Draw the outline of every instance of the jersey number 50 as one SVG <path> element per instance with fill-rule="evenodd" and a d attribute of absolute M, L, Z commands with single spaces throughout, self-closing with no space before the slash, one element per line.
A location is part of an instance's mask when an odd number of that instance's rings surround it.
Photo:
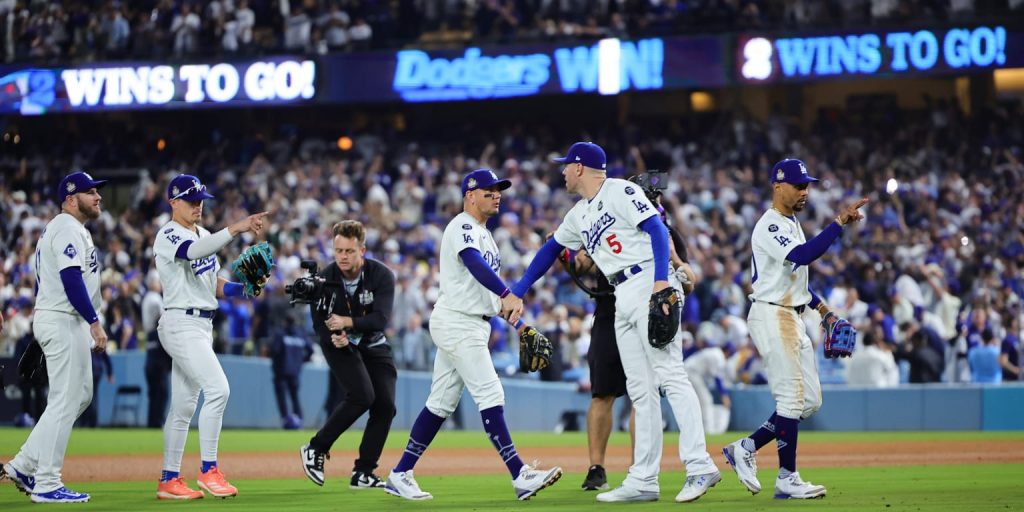
<path fill-rule="evenodd" d="M 617 234 L 612 234 L 605 239 L 613 253 L 618 254 L 622 252 L 623 248 L 622 243 L 616 240 Z"/>

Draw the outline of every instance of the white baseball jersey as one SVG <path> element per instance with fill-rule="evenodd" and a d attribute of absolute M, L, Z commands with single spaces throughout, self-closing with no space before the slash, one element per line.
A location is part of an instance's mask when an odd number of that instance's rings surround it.
<path fill-rule="evenodd" d="M 38 241 L 36 248 L 37 295 L 34 309 L 78 314 L 69 301 L 60 276 L 60 270 L 71 267 L 79 267 L 94 309 L 99 312 L 101 302 L 99 266 L 93 241 L 90 234 L 83 224 L 70 214 L 61 213 L 48 223 Z"/>
<path fill-rule="evenodd" d="M 176 259 L 175 254 L 183 242 L 197 240 L 202 237 L 210 236 L 210 232 L 201 226 L 196 225 L 196 233 L 173 221 L 160 228 L 153 247 L 158 272 L 163 289 L 163 305 L 165 309 L 182 309 L 195 308 L 207 310 L 215 310 L 219 307 L 216 297 L 217 277 L 220 267 L 216 254 L 196 260 Z"/>
<path fill-rule="evenodd" d="M 466 212 L 462 212 L 448 224 L 443 234 L 440 253 L 440 293 L 435 307 L 472 315 L 481 315 L 494 316 L 500 312 L 500 298 L 474 278 L 459 256 L 460 251 L 469 248 L 477 249 L 485 261 L 497 274 L 500 270 L 501 262 L 496 243 L 487 228 Z"/>
<path fill-rule="evenodd" d="M 611 178 L 606 180 L 596 195 L 590 200 L 582 199 L 567 213 L 563 222 L 556 230 L 554 237 L 559 244 L 570 249 L 577 250 L 584 247 L 604 275 L 612 275 L 633 265 L 654 260 L 650 237 L 646 232 L 636 227 L 643 221 L 658 214 L 657 210 L 638 186 L 625 180 Z"/>
<path fill-rule="evenodd" d="M 752 298 L 757 301 L 768 302 L 784 306 L 799 306 L 808 304 L 812 298 L 808 289 L 808 266 L 798 266 L 785 258 L 796 246 L 807 242 L 801 226 L 794 218 L 785 216 L 774 209 L 768 209 L 755 225 L 752 235 Z"/>

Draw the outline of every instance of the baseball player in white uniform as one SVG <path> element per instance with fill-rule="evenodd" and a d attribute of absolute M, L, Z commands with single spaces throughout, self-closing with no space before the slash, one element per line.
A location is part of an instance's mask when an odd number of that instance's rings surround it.
<path fill-rule="evenodd" d="M 684 366 L 686 369 L 699 400 L 705 432 L 712 435 L 724 433 L 728 426 L 728 408 L 730 401 L 728 393 L 724 385 L 726 370 L 726 359 L 724 351 L 720 347 L 707 344 L 706 340 L 700 340 L 695 348 L 689 353 L 685 352 Z M 712 384 L 722 398 L 726 413 L 723 419 L 715 406 L 711 389 Z"/>
<path fill-rule="evenodd" d="M 857 209 L 867 204 L 867 199 L 861 199 L 848 207 L 824 230 L 811 240 L 807 240 L 795 214 L 806 206 L 810 184 L 819 181 L 809 175 L 803 162 L 796 159 L 786 159 L 777 163 L 771 171 L 772 207 L 757 221 L 752 234 L 752 305 L 747 317 L 750 334 L 763 359 L 770 388 L 777 405 L 775 413 L 752 435 L 727 446 L 722 450 L 744 486 L 753 494 L 760 492 L 761 486 L 756 475 L 756 451 L 776 438 L 780 469 L 775 485 L 775 499 L 803 499 L 825 497 L 826 487 L 802 480 L 796 469 L 798 422 L 811 416 L 822 406 L 822 396 L 813 347 L 801 317 L 808 306 L 825 316 L 830 309 L 808 286 L 808 265 L 820 257 L 841 234 L 845 225 L 863 218 Z"/>
<path fill-rule="evenodd" d="M 578 142 L 570 148 L 567 156 L 555 160 L 565 164 L 563 172 L 569 192 L 581 194 L 582 198 L 567 214 L 563 222 L 534 258 L 522 279 L 511 292 L 521 298 L 538 278 L 544 274 L 565 247 L 575 251 L 583 247 L 615 288 L 616 306 L 615 330 L 618 348 L 627 379 L 627 391 L 636 411 L 634 461 L 622 486 L 596 497 L 603 502 L 655 501 L 660 497 L 659 475 L 663 441 L 661 414 L 661 394 L 666 395 L 680 429 L 679 456 L 686 468 L 687 479 L 675 498 L 677 502 L 691 502 L 702 496 L 722 478 L 707 450 L 698 400 L 683 365 L 680 332 L 672 343 L 662 349 L 655 349 L 648 341 L 648 305 L 651 294 L 672 286 L 679 287 L 679 280 L 669 278 L 670 254 L 668 233 L 655 208 L 640 187 L 625 180 L 605 178 L 606 156 L 601 146 L 588 142 Z"/>
<path fill-rule="evenodd" d="M 73 424 L 91 402 L 93 391 L 92 367 L 90 350 L 103 351 L 108 338 L 96 314 L 101 305 L 99 264 L 91 235 L 83 223 L 100 217 L 101 197 L 97 189 L 105 183 L 84 172 L 74 172 L 60 182 L 59 195 L 62 211 L 47 224 L 37 243 L 35 257 L 37 284 L 33 332 L 45 355 L 49 385 L 46 409 L 16 456 L 0 470 L 0 478 L 9 477 L 20 490 L 30 494 L 34 503 L 76 503 L 89 501 L 90 495 L 66 489 L 61 480 L 61 469 Z"/>
<path fill-rule="evenodd" d="M 153 249 L 163 292 L 164 313 L 157 324 L 160 342 L 172 359 L 171 405 L 164 429 L 164 462 L 157 493 L 159 499 L 191 500 L 204 497 L 202 491 L 190 489 L 180 474 L 180 466 L 191 419 L 195 412 L 200 391 L 204 393 L 204 405 L 199 416 L 199 430 L 202 467 L 198 479 L 198 487 L 216 497 L 225 498 L 237 495 L 237 489 L 227 481 L 217 464 L 217 451 L 223 416 L 229 394 L 228 380 L 212 348 L 212 320 L 218 307 L 217 298 L 243 295 L 243 286 L 218 277 L 220 266 L 216 253 L 240 233 L 249 232 L 260 233 L 267 212 L 252 215 L 213 234 L 197 224 L 202 218 L 203 200 L 213 198 L 197 177 L 179 174 L 169 184 L 167 192 L 173 218 L 158 231 Z"/>
<path fill-rule="evenodd" d="M 432 494 L 422 491 L 413 475 L 413 468 L 447 418 L 456 408 L 464 389 L 468 389 L 480 412 L 485 431 L 509 470 L 518 500 L 527 500 L 562 477 L 562 468 L 538 469 L 524 464 L 518 454 L 504 419 L 504 392 L 491 360 L 488 345 L 491 331 L 489 318 L 500 313 L 505 316 L 514 302 L 508 288 L 498 275 L 501 263 L 497 246 L 485 224 L 488 218 L 498 213 L 502 191 L 512 186 L 508 180 L 500 179 L 490 169 L 479 169 L 466 174 L 462 183 L 464 210 L 447 225 L 442 238 L 440 253 L 440 293 L 429 322 L 431 336 L 437 348 L 430 392 L 425 406 L 415 421 L 403 456 L 387 478 L 386 491 L 393 495 L 412 500 L 432 499 Z"/>

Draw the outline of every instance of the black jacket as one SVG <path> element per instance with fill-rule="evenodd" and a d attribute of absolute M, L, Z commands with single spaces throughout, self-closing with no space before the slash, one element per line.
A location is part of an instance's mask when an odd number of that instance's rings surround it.
<path fill-rule="evenodd" d="M 360 345 L 369 345 L 379 341 L 390 320 L 394 301 L 395 279 L 393 272 L 385 265 L 375 260 L 367 258 L 364 263 L 359 282 L 354 294 L 350 296 L 343 285 L 343 277 L 336 263 L 332 263 L 317 274 L 331 283 L 335 283 L 341 286 L 325 287 L 325 293 L 334 295 L 332 314 L 352 317 L 354 323 L 349 333 L 361 335 Z M 333 347 L 330 340 L 331 332 L 324 324 L 329 315 L 311 307 L 314 328 L 320 339 L 321 345 Z"/>

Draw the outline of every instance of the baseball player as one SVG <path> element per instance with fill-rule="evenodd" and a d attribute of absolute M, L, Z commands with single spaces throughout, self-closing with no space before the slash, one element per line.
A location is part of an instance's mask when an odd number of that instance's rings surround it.
<path fill-rule="evenodd" d="M 770 388 L 777 405 L 775 413 L 752 435 L 726 446 L 723 452 L 744 486 L 753 494 L 760 492 L 761 486 L 756 475 L 756 451 L 776 438 L 780 469 L 775 485 L 775 499 L 806 499 L 826 496 L 826 488 L 802 480 L 796 468 L 797 439 L 799 422 L 815 413 L 823 403 L 813 347 L 800 316 L 808 306 L 817 310 L 824 317 L 831 317 L 828 306 L 808 287 L 808 265 L 820 257 L 841 234 L 845 225 L 863 218 L 858 209 L 867 203 L 868 199 L 861 199 L 844 209 L 833 222 L 814 238 L 807 240 L 795 214 L 806 206 L 810 184 L 819 181 L 809 175 L 803 162 L 796 159 L 786 159 L 777 163 L 771 171 L 772 207 L 756 222 L 752 235 L 752 303 L 748 316 L 748 324 L 753 342 L 763 358 Z"/>
<path fill-rule="evenodd" d="M 622 485 L 596 497 L 601 502 L 656 501 L 660 494 L 658 479 L 663 441 L 660 400 L 663 392 L 668 399 L 680 429 L 679 455 L 686 467 L 687 478 L 676 498 L 677 503 L 697 500 L 722 478 L 707 450 L 697 397 L 686 375 L 681 356 L 681 332 L 667 347 L 656 349 L 648 341 L 649 299 L 652 293 L 669 288 L 670 246 L 668 233 L 655 207 L 638 186 L 624 180 L 606 178 L 606 152 L 599 146 L 589 142 L 577 142 L 565 156 L 554 161 L 564 164 L 563 173 L 569 192 L 581 194 L 582 198 L 568 213 L 552 238 L 545 243 L 512 291 L 518 300 L 550 267 L 560 252 L 567 247 L 573 250 L 584 248 L 615 288 L 616 306 L 615 328 L 617 345 L 627 380 L 627 392 L 634 405 L 636 415 L 634 460 Z"/>
<path fill-rule="evenodd" d="M 512 318 L 511 306 L 514 302 L 506 285 L 498 275 L 501 264 L 497 246 L 485 224 L 488 218 L 498 213 L 502 191 L 512 186 L 509 180 L 499 179 L 490 169 L 478 169 L 467 174 L 461 182 L 465 209 L 447 225 L 442 238 L 440 253 L 440 293 L 429 322 L 430 334 L 437 348 L 430 392 L 425 406 L 413 424 L 407 446 L 399 463 L 389 474 L 385 488 L 390 494 L 412 500 L 432 499 L 432 494 L 422 491 L 413 475 L 413 468 L 448 417 L 456 408 L 464 389 L 468 389 L 480 412 L 485 431 L 509 470 L 518 500 L 528 500 L 544 488 L 556 482 L 562 475 L 562 468 L 540 469 L 524 464 L 518 454 L 504 419 L 504 392 L 493 366 L 488 347 L 491 329 L 489 319 L 500 312 L 514 324 L 518 323 L 518 313 Z"/>
<path fill-rule="evenodd" d="M 91 350 L 103 352 L 108 338 L 96 314 L 101 304 L 99 263 L 91 235 L 83 223 L 98 218 L 101 212 L 101 197 L 97 189 L 106 181 L 94 180 L 86 172 L 75 172 L 64 177 L 58 188 L 62 211 L 47 224 L 37 243 L 35 257 L 37 284 L 33 332 L 45 355 L 49 385 L 46 409 L 14 459 L 0 467 L 0 479 L 8 476 L 21 491 L 31 494 L 33 503 L 77 503 L 89 501 L 90 495 L 67 489 L 61 481 L 61 471 L 72 425 L 92 401 L 93 389 Z"/>
<path fill-rule="evenodd" d="M 251 232 L 257 234 L 262 230 L 266 212 L 252 215 L 213 234 L 198 224 L 202 217 L 204 200 L 213 198 L 197 177 L 181 174 L 171 180 L 166 193 L 173 213 L 171 220 L 158 230 L 153 249 L 163 292 L 164 312 L 158 323 L 159 341 L 173 360 L 171 382 L 171 405 L 164 429 L 164 463 L 156 495 L 160 499 L 190 500 L 204 497 L 202 491 L 190 489 L 180 474 L 180 466 L 191 419 L 195 412 L 200 391 L 204 393 L 204 404 L 199 416 L 199 430 L 202 467 L 198 479 L 198 487 L 216 497 L 225 498 L 237 495 L 237 489 L 227 482 L 217 463 L 217 450 L 223 415 L 229 395 L 228 381 L 212 348 L 212 320 L 218 307 L 217 298 L 243 295 L 243 285 L 217 277 L 220 266 L 216 253 L 240 233 Z"/>

